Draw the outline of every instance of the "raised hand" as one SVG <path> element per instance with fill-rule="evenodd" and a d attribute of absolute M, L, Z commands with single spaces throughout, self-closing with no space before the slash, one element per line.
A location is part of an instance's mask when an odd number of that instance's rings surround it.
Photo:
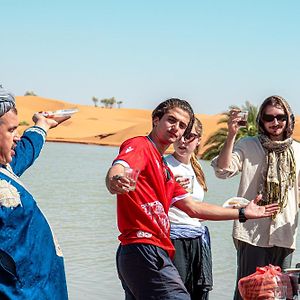
<path fill-rule="evenodd" d="M 40 113 L 35 113 L 32 118 L 32 119 L 36 126 L 38 126 L 42 128 L 47 131 L 52 128 L 56 127 L 57 126 L 61 123 L 69 119 L 70 117 L 71 116 L 61 117 L 53 117 L 49 118 L 44 116 L 42 112 L 38 112 Z"/>
<path fill-rule="evenodd" d="M 190 184 L 190 180 L 189 178 L 178 175 L 176 175 L 175 178 L 176 182 L 177 182 L 185 189 L 187 189 L 188 188 Z"/>
<path fill-rule="evenodd" d="M 236 109 L 233 109 L 229 111 L 229 118 L 227 122 L 228 128 L 228 133 L 232 135 L 236 135 L 240 127 L 241 126 L 237 123 L 242 119 L 237 115 L 240 113 L 240 110 Z"/>

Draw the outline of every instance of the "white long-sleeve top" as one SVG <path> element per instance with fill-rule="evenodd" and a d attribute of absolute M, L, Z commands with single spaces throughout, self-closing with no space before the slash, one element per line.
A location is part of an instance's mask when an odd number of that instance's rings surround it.
<path fill-rule="evenodd" d="M 278 213 L 275 220 L 268 218 L 253 220 L 247 220 L 244 224 L 234 220 L 233 231 L 234 238 L 256 246 L 265 247 L 277 246 L 286 248 L 295 249 L 298 223 L 299 199 L 299 188 L 300 184 L 299 180 L 300 162 L 300 143 L 293 141 L 292 146 L 294 151 L 296 166 L 296 179 L 293 187 L 289 189 L 287 205 L 284 209 L 282 213 Z M 233 150 L 231 163 L 228 169 L 221 169 L 217 167 L 217 157 L 213 159 L 211 164 L 215 171 L 217 177 L 225 179 L 236 175 L 241 171 L 241 177 L 237 195 L 245 198 L 249 200 L 254 199 L 258 193 L 261 185 L 263 168 L 265 160 L 265 153 L 263 148 L 257 137 L 248 137 L 242 139 L 237 142 Z"/>

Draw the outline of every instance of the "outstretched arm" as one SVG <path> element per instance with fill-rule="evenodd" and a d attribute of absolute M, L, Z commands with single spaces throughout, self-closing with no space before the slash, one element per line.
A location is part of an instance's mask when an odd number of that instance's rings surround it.
<path fill-rule="evenodd" d="M 239 219 L 239 209 L 226 208 L 216 205 L 203 202 L 198 202 L 194 201 L 191 197 L 187 197 L 174 203 L 174 207 L 175 206 L 185 212 L 191 217 L 201 219 L 218 221 L 225 220 L 230 220 Z M 269 217 L 273 215 L 278 209 L 278 205 L 274 204 L 263 206 L 258 206 L 256 203 L 261 200 L 261 194 L 253 200 L 245 207 L 245 215 L 247 219 L 253 219 Z"/>

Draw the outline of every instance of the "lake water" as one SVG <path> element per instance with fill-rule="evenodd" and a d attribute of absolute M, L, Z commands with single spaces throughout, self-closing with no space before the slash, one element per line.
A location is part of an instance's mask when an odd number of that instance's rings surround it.
<path fill-rule="evenodd" d="M 118 245 L 118 231 L 116 225 L 116 205 L 115 196 L 110 195 L 106 190 L 104 181 L 106 173 L 113 159 L 117 154 L 118 148 L 76 144 L 58 143 L 47 143 L 40 157 L 36 162 L 21 178 L 32 193 L 52 226 L 63 250 L 65 261 L 69 294 L 70 300 L 115 300 L 124 299 L 123 292 L 115 270 L 115 252 Z M 216 300 L 232 299 L 235 280 L 235 251 L 231 237 L 232 221 L 223 221 L 221 222 L 207 222 L 211 234 L 213 258 L 214 288 L 209 299 Z M 222 180 L 216 178 L 208 162 L 201 161 L 207 180 L 209 190 L 205 197 L 205 201 L 218 204 L 222 204 L 226 199 L 236 195 L 238 179 Z M 296 250 L 293 265 L 300 261 L 300 256 Z"/>

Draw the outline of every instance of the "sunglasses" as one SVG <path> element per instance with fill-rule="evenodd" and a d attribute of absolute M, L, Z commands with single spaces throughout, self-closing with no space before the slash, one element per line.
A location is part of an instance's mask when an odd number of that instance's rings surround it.
<path fill-rule="evenodd" d="M 276 119 L 278 122 L 282 122 L 287 121 L 287 115 L 284 114 L 276 115 L 263 114 L 262 119 L 267 122 L 272 122 Z"/>
<path fill-rule="evenodd" d="M 192 133 L 187 134 L 185 137 L 184 135 L 184 140 L 186 143 L 190 143 L 196 139 L 197 138 L 199 138 L 198 134 Z"/>

